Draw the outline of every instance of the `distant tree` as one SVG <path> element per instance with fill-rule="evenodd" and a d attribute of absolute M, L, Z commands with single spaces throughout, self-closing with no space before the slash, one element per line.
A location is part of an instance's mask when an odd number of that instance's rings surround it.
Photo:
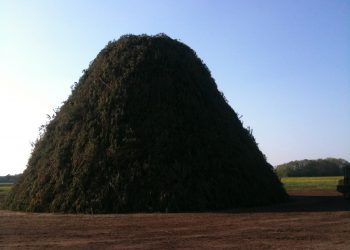
<path fill-rule="evenodd" d="M 338 176 L 343 174 L 343 170 L 344 166 L 350 165 L 350 163 L 343 159 L 327 158 L 326 159 L 308 160 L 307 159 L 298 161 L 293 161 L 283 164 L 277 166 L 275 170 L 279 177 L 298 177 L 321 176 Z"/>
<path fill-rule="evenodd" d="M 21 174 L 13 175 L 9 175 L 9 174 L 5 176 L 0 176 L 0 183 L 13 183 L 17 182 L 18 178 L 22 175 Z"/>

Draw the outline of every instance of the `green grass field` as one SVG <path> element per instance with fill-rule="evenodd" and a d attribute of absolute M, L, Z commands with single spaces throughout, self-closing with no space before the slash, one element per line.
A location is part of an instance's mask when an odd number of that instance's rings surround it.
<path fill-rule="evenodd" d="M 329 177 L 286 177 L 281 179 L 282 182 L 287 191 L 291 190 L 335 190 L 339 180 L 343 179 L 343 176 L 333 176 Z"/>
<path fill-rule="evenodd" d="M 4 200 L 6 196 L 11 189 L 13 185 L 14 184 L 0 183 L 0 208 L 2 204 L 2 203 Z"/>

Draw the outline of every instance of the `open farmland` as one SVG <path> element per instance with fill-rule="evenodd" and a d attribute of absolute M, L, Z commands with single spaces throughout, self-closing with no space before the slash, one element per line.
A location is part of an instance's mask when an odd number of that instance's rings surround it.
<path fill-rule="evenodd" d="M 233 249 L 349 249 L 350 243 L 350 202 L 345 200 L 333 189 L 318 189 L 311 185 L 306 184 L 303 191 L 300 184 L 294 189 L 283 179 L 291 198 L 289 202 L 282 204 L 258 208 L 208 213 L 179 213 L 121 214 L 91 215 L 81 214 L 77 215 L 67 214 L 29 213 L 15 212 L 0 210 L 0 249 L 139 249 Z M 294 179 L 294 181 L 307 183 L 318 182 L 312 178 L 308 181 L 301 179 Z M 293 179 L 288 179 L 290 184 Z M 8 190 L 8 187 L 2 189 Z"/>
<path fill-rule="evenodd" d="M 12 187 L 13 185 L 14 184 L 0 183 L 0 208 L 3 201 L 4 201 L 5 197 Z"/>
<path fill-rule="evenodd" d="M 341 176 L 331 176 L 329 177 L 286 177 L 281 179 L 282 182 L 287 191 L 296 190 L 335 190 L 339 180 L 343 179 L 343 177 Z"/>

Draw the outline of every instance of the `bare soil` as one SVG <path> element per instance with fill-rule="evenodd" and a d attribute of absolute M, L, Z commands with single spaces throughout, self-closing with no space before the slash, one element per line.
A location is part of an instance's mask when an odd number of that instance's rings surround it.
<path fill-rule="evenodd" d="M 350 202 L 342 198 L 336 191 L 324 190 L 316 191 L 298 191 L 290 192 L 291 200 L 287 203 L 266 207 L 218 212 L 195 213 L 143 214 L 124 214 L 90 215 L 22 213 L 0 210 L 0 249 L 147 249 L 350 249 Z"/>

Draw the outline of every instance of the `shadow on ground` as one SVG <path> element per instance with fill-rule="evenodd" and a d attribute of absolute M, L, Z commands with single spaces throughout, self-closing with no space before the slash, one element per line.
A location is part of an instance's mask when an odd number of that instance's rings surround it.
<path fill-rule="evenodd" d="M 316 190 L 312 191 L 298 191 L 290 192 L 290 197 L 288 202 L 282 203 L 269 206 L 233 210 L 228 212 L 235 213 L 246 213 L 267 212 L 265 213 L 274 212 L 323 212 L 346 211 L 350 211 L 350 200 L 346 200 L 340 194 L 335 191 L 331 190 L 327 191 L 321 190 Z"/>

